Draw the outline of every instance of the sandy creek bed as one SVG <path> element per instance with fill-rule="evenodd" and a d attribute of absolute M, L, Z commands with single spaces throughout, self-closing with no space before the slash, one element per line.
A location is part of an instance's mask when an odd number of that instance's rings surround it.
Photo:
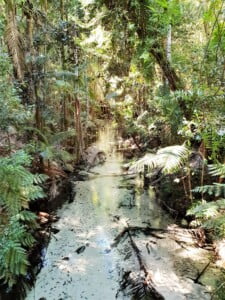
<path fill-rule="evenodd" d="M 118 292 L 122 271 L 131 270 L 139 270 L 139 266 L 135 255 L 127 238 L 122 239 L 117 247 L 111 248 L 112 241 L 122 229 L 126 226 L 126 222 L 133 226 L 145 226 L 150 223 L 152 227 L 165 228 L 174 222 L 158 205 L 151 190 L 145 191 L 137 187 L 134 194 L 134 189 L 127 189 L 127 184 L 134 184 L 134 180 L 125 181 L 123 176 L 110 176 L 110 174 L 121 174 L 122 159 L 117 153 L 109 151 L 113 141 L 113 135 L 109 132 L 102 134 L 98 146 L 109 153 L 107 160 L 103 165 L 94 167 L 91 172 L 97 172 L 100 176 L 91 175 L 88 180 L 75 182 L 76 195 L 73 203 L 66 204 L 57 212 L 61 219 L 55 225 L 60 231 L 52 237 L 48 247 L 44 265 L 37 278 L 35 286 L 27 295 L 27 300 L 37 300 L 41 299 L 54 300 L 78 300 L 82 299 L 93 300 L 109 300 L 118 299 L 130 299 L 130 297 Z M 195 284 L 193 280 L 209 260 L 209 252 L 191 245 L 183 246 L 174 241 L 173 235 L 169 233 L 163 234 L 161 239 L 150 236 L 146 236 L 140 233 L 133 237 L 142 253 L 143 258 L 152 275 L 153 282 L 157 290 L 167 299 L 211 299 L 206 286 Z M 213 280 L 205 273 L 202 280 L 206 285 Z M 81 246 L 85 246 L 82 253 L 78 254 L 76 250 Z M 129 208 L 131 202 L 135 203 L 135 207 Z M 213 268 L 207 272 L 212 275 Z"/>

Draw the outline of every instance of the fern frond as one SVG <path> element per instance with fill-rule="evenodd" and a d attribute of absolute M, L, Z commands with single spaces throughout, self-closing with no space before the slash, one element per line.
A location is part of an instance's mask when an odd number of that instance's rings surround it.
<path fill-rule="evenodd" d="M 193 206 L 187 211 L 187 215 L 192 215 L 196 217 L 201 223 L 203 227 L 212 231 L 218 236 L 220 237 L 224 237 L 225 235 L 225 216 L 224 212 L 225 208 L 225 199 L 220 199 L 220 200 L 209 202 L 204 201 L 199 202 Z"/>
<path fill-rule="evenodd" d="M 223 238 L 224 238 L 225 234 L 225 214 L 220 214 L 214 218 L 211 218 L 209 219 L 203 223 L 203 227 L 209 230 L 212 230 L 218 237 Z"/>
<path fill-rule="evenodd" d="M 193 215 L 197 218 L 202 219 L 207 219 L 211 217 L 214 217 L 218 215 L 218 206 L 217 201 L 213 202 L 209 202 L 203 201 L 205 202 L 199 202 L 193 206 L 187 211 L 187 215 Z M 224 205 L 225 203 L 224 199 L 220 201 L 224 201 Z"/>
<path fill-rule="evenodd" d="M 214 165 L 210 165 L 208 166 L 209 170 L 209 173 L 213 176 L 220 176 L 221 178 L 225 178 L 225 165 L 223 164 L 212 164 Z"/>
<path fill-rule="evenodd" d="M 192 190 L 195 193 L 199 193 L 213 195 L 216 197 L 221 196 L 225 197 L 225 184 L 214 183 L 213 185 L 209 185 L 199 186 Z"/>
<path fill-rule="evenodd" d="M 35 241 L 30 232 L 28 232 L 26 226 L 20 223 L 17 217 L 15 216 L 11 218 L 9 223 L 0 234 L 0 279 L 2 280 L 11 287 L 15 284 L 20 276 L 25 276 L 27 273 L 27 269 L 29 265 L 27 252 L 24 247 L 31 247 Z"/>
<path fill-rule="evenodd" d="M 28 208 L 29 201 L 34 199 L 41 198 L 45 196 L 42 189 L 39 185 L 45 181 L 48 176 L 37 174 L 39 175 L 35 175 L 29 172 L 24 166 L 29 166 L 30 162 L 30 157 L 23 151 L 19 151 L 10 157 L 0 158 L 0 183 L 1 199 L 1 203 L 6 209 L 10 217 L 17 214 L 24 208 Z"/>
<path fill-rule="evenodd" d="M 29 222 L 29 223 L 31 222 L 35 222 L 36 220 L 36 215 L 30 211 L 26 210 L 24 210 L 22 211 L 16 215 L 14 217 L 16 221 L 21 221 L 26 223 Z"/>
<path fill-rule="evenodd" d="M 38 135 L 43 141 L 47 146 L 49 144 L 47 136 L 40 130 L 34 127 L 26 127 L 23 129 L 30 131 L 32 131 L 38 134 Z"/>

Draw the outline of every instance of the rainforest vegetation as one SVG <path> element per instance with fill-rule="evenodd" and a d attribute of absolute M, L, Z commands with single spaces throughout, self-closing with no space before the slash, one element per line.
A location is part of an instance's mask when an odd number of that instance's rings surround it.
<path fill-rule="evenodd" d="M 154 186 L 165 210 L 175 217 L 178 223 L 190 228 L 202 229 L 210 242 L 221 241 L 225 238 L 225 76 L 225 4 L 222 0 L 50 0 L 0 0 L 1 15 L 0 20 L 0 281 L 2 289 L 9 291 L 19 284 L 31 283 L 32 256 L 40 241 L 40 228 L 52 218 L 52 202 L 60 193 L 60 184 L 67 181 L 84 160 L 85 151 L 96 139 L 102 124 L 110 122 L 120 136 L 118 143 L 124 153 L 127 164 L 128 173 L 142 173 L 145 187 Z"/>

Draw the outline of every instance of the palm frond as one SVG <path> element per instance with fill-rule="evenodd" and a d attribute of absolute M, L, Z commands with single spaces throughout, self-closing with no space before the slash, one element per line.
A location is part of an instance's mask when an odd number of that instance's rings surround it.
<path fill-rule="evenodd" d="M 189 154 L 189 150 L 186 146 L 182 145 L 174 145 L 176 146 L 171 146 L 160 149 L 157 153 L 157 156 L 159 160 L 159 163 L 163 168 L 162 172 L 165 174 L 173 173 L 177 171 L 187 162 Z"/>
<path fill-rule="evenodd" d="M 133 164 L 131 166 L 129 169 L 129 172 L 137 172 L 139 173 L 144 171 L 144 166 L 147 166 L 149 171 L 150 170 L 151 170 L 157 167 L 158 167 L 157 159 L 156 158 L 156 154 L 152 154 L 148 153 L 142 158 L 137 161 Z"/>
<path fill-rule="evenodd" d="M 158 150 L 156 154 L 147 154 L 142 158 L 134 163 L 130 168 L 129 171 L 134 172 L 143 172 L 145 167 L 146 166 L 147 166 L 149 171 L 154 170 L 152 169 L 158 168 L 162 169 L 162 173 L 166 174 L 173 173 L 177 171 L 187 162 L 189 154 L 189 150 L 186 146 L 182 145 L 173 145 L 175 146 L 171 146 L 163 148 L 159 150 Z"/>

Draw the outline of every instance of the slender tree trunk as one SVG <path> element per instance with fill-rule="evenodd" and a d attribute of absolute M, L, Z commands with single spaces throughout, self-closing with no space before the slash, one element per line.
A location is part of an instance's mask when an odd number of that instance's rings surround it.
<path fill-rule="evenodd" d="M 172 58 L 172 53 L 171 49 L 172 45 L 172 28 L 171 23 L 168 28 L 167 41 L 166 49 L 167 57 L 168 60 L 171 64 Z"/>
<path fill-rule="evenodd" d="M 62 99 L 61 104 L 62 102 L 61 109 L 61 131 L 65 131 L 67 129 L 66 120 L 66 111 L 67 109 L 66 104 L 66 100 L 65 95 L 63 92 Z M 65 68 L 65 50 L 64 43 L 65 42 L 61 41 L 61 46 L 60 50 L 61 54 L 61 61 L 62 69 L 64 72 Z M 63 23 L 64 19 L 65 11 L 64 4 L 64 0 L 60 0 L 60 14 L 61 20 Z M 63 78 L 64 80 L 64 77 Z"/>
<path fill-rule="evenodd" d="M 80 101 L 77 99 L 75 99 L 74 106 L 74 119 L 76 131 L 76 148 L 77 158 L 78 160 L 82 157 L 84 149 L 83 131 L 82 130 L 81 117 L 80 112 L 81 114 Z"/>

